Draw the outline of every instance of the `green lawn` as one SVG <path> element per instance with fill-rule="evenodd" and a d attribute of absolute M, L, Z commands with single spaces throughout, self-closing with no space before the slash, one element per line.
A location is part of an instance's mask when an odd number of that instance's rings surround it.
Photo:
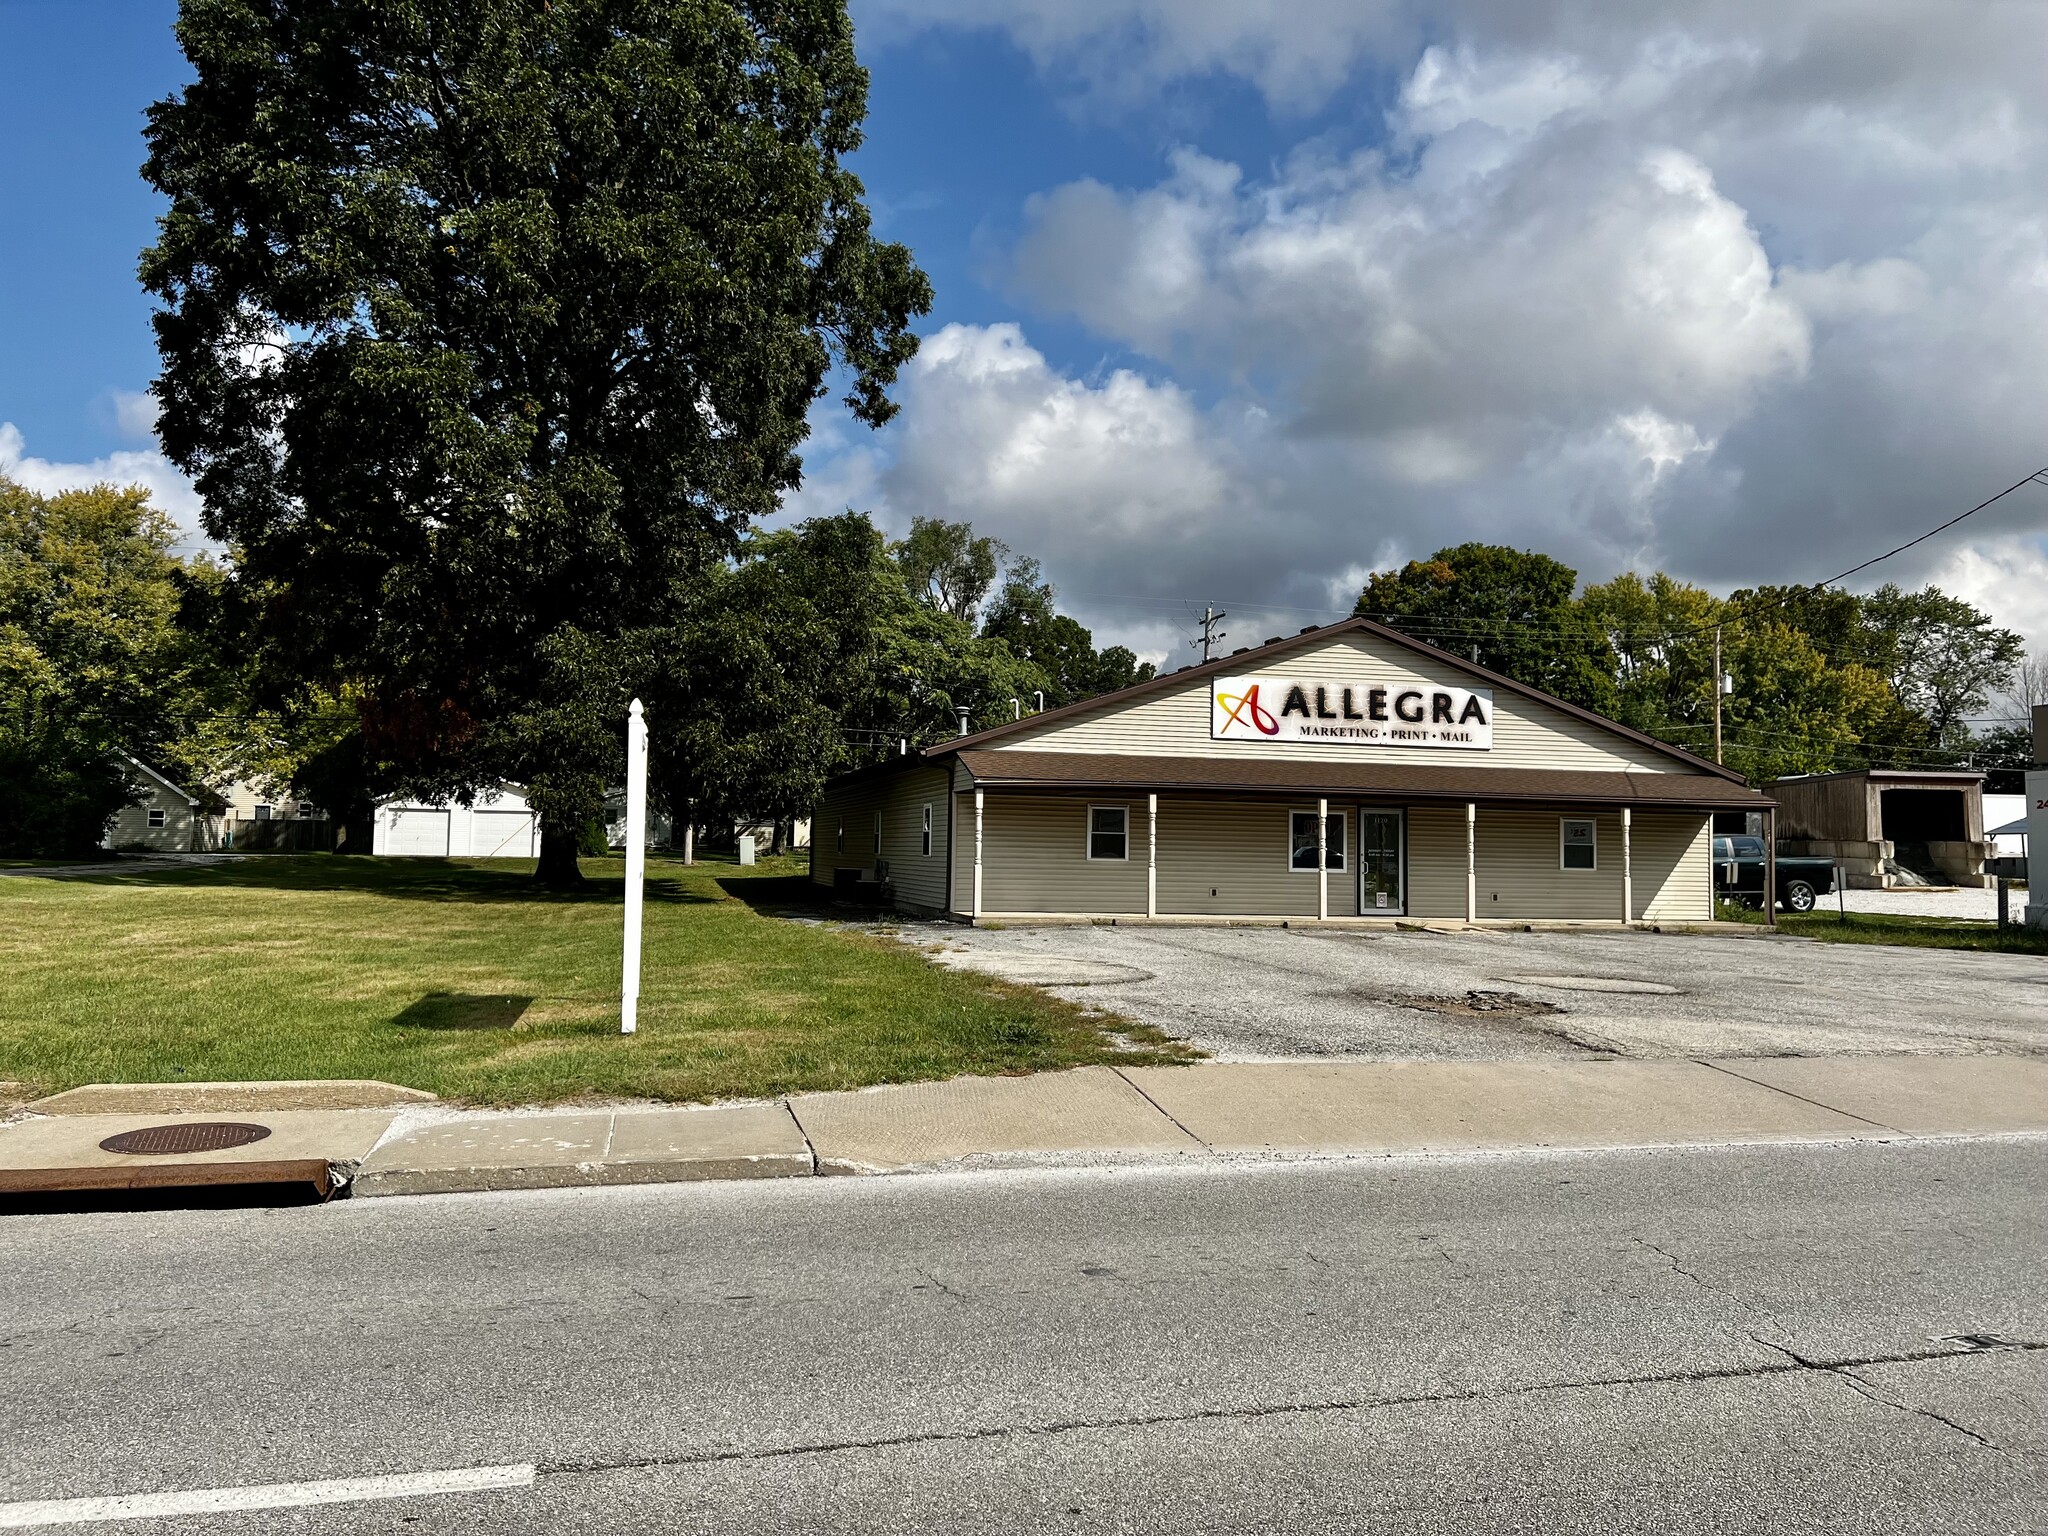
<path fill-rule="evenodd" d="M 1896 945 L 2048 955 L 2048 931 L 2015 926 L 2000 931 L 1993 922 L 1886 914 L 1849 912 L 1844 915 L 1824 907 L 1805 915 L 1778 913 L 1780 932 L 1831 942 Z M 1722 903 L 1720 915 L 1725 919 L 1762 925 L 1764 914 Z M 2019 892 L 2012 908 L 2016 920 L 2024 907 L 2024 892 Z"/>
<path fill-rule="evenodd" d="M 1033 990 L 940 970 L 890 941 L 770 914 L 813 900 L 794 860 L 754 867 L 649 861 L 640 1033 L 618 1035 L 622 871 L 620 861 L 586 860 L 592 890 L 569 898 L 536 890 L 526 861 L 394 860 L 277 855 L 176 872 L 0 879 L 0 1074 L 48 1092 L 85 1082 L 370 1077 L 426 1088 L 448 1098 L 496 1105 L 630 1097 L 691 1101 L 1110 1062 L 1156 1063 L 1186 1054 L 1153 1031 L 1097 1015 Z"/>

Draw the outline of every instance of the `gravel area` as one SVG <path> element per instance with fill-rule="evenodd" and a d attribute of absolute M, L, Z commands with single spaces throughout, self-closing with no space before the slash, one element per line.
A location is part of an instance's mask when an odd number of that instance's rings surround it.
<path fill-rule="evenodd" d="M 1867 890 L 1848 890 L 1842 894 L 1847 910 L 1854 912 L 1994 921 L 1996 917 L 1996 889 L 1902 889 L 1889 891 Z M 2016 891 L 2012 895 L 2015 918 L 2025 909 L 2025 893 Z M 1836 906 L 1836 898 L 1831 895 L 1820 899 L 1822 909 Z"/>
<path fill-rule="evenodd" d="M 1487 1059 L 1603 1053 L 1631 1057 L 1752 1056 L 1894 1053 L 2048 1053 L 2048 957 L 1824 943 L 1790 938 L 1603 932 L 1408 931 L 1154 926 L 974 929 L 908 924 L 898 932 L 948 965 L 986 969 L 1151 1024 L 1226 1059 Z"/>

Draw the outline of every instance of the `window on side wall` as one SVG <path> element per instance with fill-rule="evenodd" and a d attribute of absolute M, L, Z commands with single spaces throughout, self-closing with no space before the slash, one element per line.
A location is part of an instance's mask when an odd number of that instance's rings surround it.
<path fill-rule="evenodd" d="M 933 848 L 934 806 L 930 803 L 925 803 L 922 808 L 921 817 L 921 854 L 930 858 Z"/>
<path fill-rule="evenodd" d="M 846 832 L 844 822 L 842 821 L 836 826 L 835 847 L 837 852 L 845 853 Z"/>
<path fill-rule="evenodd" d="M 147 812 L 147 825 L 151 828 L 162 828 L 166 826 L 166 811 L 162 808 L 150 808 Z"/>
<path fill-rule="evenodd" d="M 1561 822 L 1561 868 L 1568 870 L 1595 870 L 1597 866 L 1597 850 L 1596 825 L 1593 819 L 1564 818 Z"/>
<path fill-rule="evenodd" d="M 883 828 L 883 814 L 880 810 L 873 814 L 872 851 L 878 857 L 882 850 Z"/>
<path fill-rule="evenodd" d="M 1297 871 L 1314 872 L 1317 868 L 1317 817 L 1314 811 L 1297 811 L 1290 814 L 1290 867 Z M 1346 815 L 1339 811 L 1328 818 L 1326 866 L 1329 871 L 1340 872 L 1345 868 L 1346 841 Z"/>
<path fill-rule="evenodd" d="M 273 820 L 274 807 L 268 804 L 256 804 L 253 809 L 253 819 L 260 822 Z"/>
<path fill-rule="evenodd" d="M 1128 808 L 1123 806 L 1090 806 L 1088 810 L 1088 833 L 1087 856 L 1090 861 L 1126 861 L 1128 856 Z"/>

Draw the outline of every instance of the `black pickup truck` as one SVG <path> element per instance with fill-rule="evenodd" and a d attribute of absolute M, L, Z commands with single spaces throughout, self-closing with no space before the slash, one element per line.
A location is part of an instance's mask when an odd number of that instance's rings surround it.
<path fill-rule="evenodd" d="M 1760 908 L 1765 881 L 1766 854 L 1763 838 L 1738 835 L 1713 837 L 1714 877 L 1717 896 Z M 1829 858 L 1779 856 L 1776 861 L 1776 893 L 1779 904 L 1796 914 L 1812 911 L 1819 896 L 1835 890 L 1835 866 Z"/>

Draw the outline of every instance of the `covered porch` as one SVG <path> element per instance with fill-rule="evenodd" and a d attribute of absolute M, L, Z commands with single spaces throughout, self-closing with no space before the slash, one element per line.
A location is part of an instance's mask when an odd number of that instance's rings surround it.
<path fill-rule="evenodd" d="M 993 751 L 963 753 L 956 783 L 950 910 L 971 921 L 1102 920 L 1153 922 L 1275 921 L 1370 925 L 1404 920 L 1618 925 L 1713 919 L 1710 815 L 1715 809 L 1762 803 L 1752 791 L 1712 776 L 1168 758 Z"/>

